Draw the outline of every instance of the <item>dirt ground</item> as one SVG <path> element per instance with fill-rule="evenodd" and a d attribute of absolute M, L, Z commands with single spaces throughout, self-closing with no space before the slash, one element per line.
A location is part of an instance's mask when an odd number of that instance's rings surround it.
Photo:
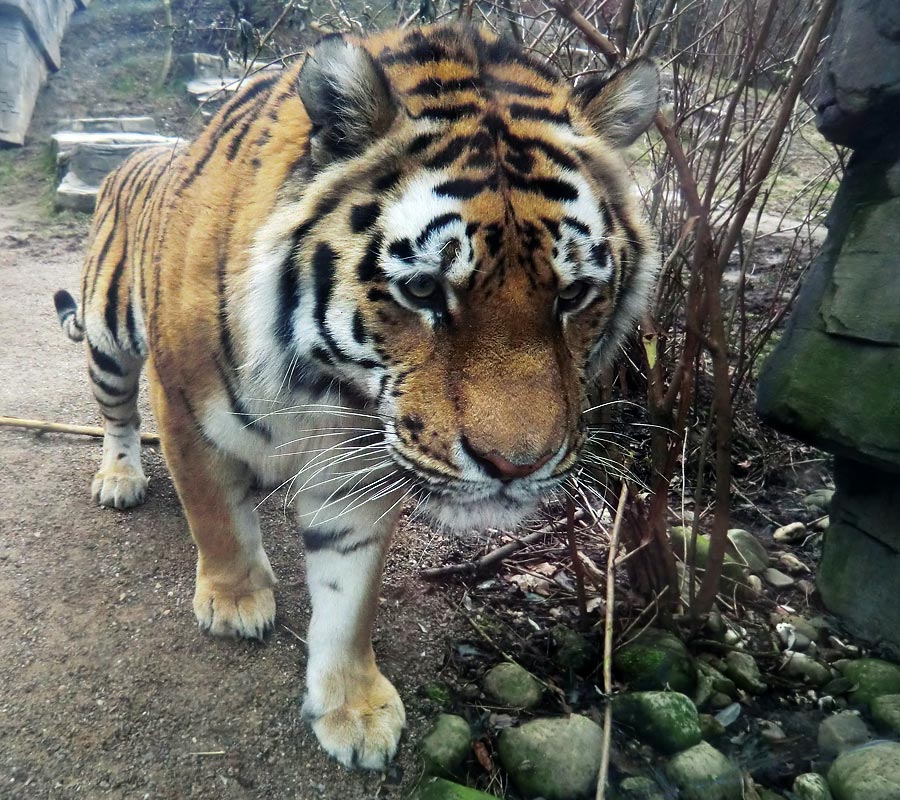
<path fill-rule="evenodd" d="M 215 640 L 197 631 L 191 607 L 195 551 L 158 447 L 145 447 L 145 465 L 151 483 L 147 504 L 128 513 L 99 508 L 90 499 L 88 486 L 100 459 L 101 440 L 1 428 L 0 433 L 0 798 L 359 798 L 399 796 L 417 775 L 411 745 L 428 725 L 419 692 L 439 675 L 454 620 L 440 597 L 428 594 L 416 576 L 423 543 L 412 534 L 399 537 L 390 557 L 376 633 L 376 652 L 407 703 L 409 734 L 394 768 L 385 776 L 350 773 L 325 756 L 298 714 L 306 650 L 301 642 L 309 617 L 301 547 L 276 497 L 262 508 L 267 548 L 279 579 L 277 631 L 265 645 Z M 66 341 L 56 322 L 51 296 L 58 287 L 77 287 L 86 222 L 47 227 L 29 220 L 29 202 L 0 208 L 0 414 L 97 425 L 98 417 L 88 386 L 82 347 Z M 144 401 L 145 430 L 156 427 Z"/>

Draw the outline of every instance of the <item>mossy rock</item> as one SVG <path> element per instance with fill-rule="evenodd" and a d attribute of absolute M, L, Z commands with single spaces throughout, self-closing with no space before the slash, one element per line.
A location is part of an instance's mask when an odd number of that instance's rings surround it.
<path fill-rule="evenodd" d="M 486 693 L 496 702 L 505 707 L 520 710 L 531 709 L 539 703 L 543 694 L 543 688 L 534 676 L 518 664 L 507 662 L 494 666 L 485 676 L 483 680 L 483 687 Z"/>
<path fill-rule="evenodd" d="M 468 723 L 462 717 L 448 714 L 440 714 L 432 729 L 423 739 L 420 745 L 420 749 L 426 773 L 442 777 L 452 777 L 458 773 L 471 748 L 472 734 Z"/>
<path fill-rule="evenodd" d="M 668 764 L 666 770 L 667 776 L 681 790 L 679 796 L 683 800 L 743 800 L 743 780 L 741 771 L 720 752 L 707 743 L 703 742 L 675 756 Z"/>
<path fill-rule="evenodd" d="M 737 584 L 743 585 L 746 578 L 746 569 L 727 552 L 724 557 L 720 582 L 721 588 L 727 591 L 733 590 Z M 684 526 L 675 526 L 669 531 L 673 549 L 677 558 L 686 564 L 690 562 L 691 529 Z M 695 558 L 696 578 L 701 579 L 708 563 L 711 541 L 709 537 L 703 534 L 698 534 L 696 541 Z"/>
<path fill-rule="evenodd" d="M 688 697 L 678 692 L 649 691 L 632 693 L 616 696 L 612 702 L 612 714 L 615 721 L 633 731 L 638 738 L 650 744 L 663 753 L 672 754 L 680 752 L 699 743 L 701 739 L 701 730 L 696 707 Z"/>
<path fill-rule="evenodd" d="M 881 730 L 889 731 L 895 735 L 900 737 L 900 694 L 891 694 L 877 697 L 872 700 L 870 704 L 871 717 Z"/>
<path fill-rule="evenodd" d="M 828 771 L 828 783 L 835 800 L 896 800 L 900 795 L 900 743 L 892 742 L 877 742 L 844 753 L 837 758 Z"/>
<path fill-rule="evenodd" d="M 673 634 L 660 629 L 648 628 L 637 638 L 614 652 L 613 665 L 617 675 L 634 691 L 671 690 L 692 696 L 696 686 L 697 670 L 693 659 L 680 639 Z"/>
<path fill-rule="evenodd" d="M 838 668 L 843 676 L 853 681 L 856 687 L 849 695 L 850 702 L 863 706 L 869 706 L 875 698 L 885 695 L 900 694 L 900 665 L 879 659 L 865 658 L 845 662 Z"/>
<path fill-rule="evenodd" d="M 428 778 L 421 783 L 411 796 L 410 800 L 496 800 L 495 796 L 439 778 Z"/>

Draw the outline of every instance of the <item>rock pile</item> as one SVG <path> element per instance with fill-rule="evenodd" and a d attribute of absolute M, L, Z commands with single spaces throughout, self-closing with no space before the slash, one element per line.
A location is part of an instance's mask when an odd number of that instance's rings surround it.
<path fill-rule="evenodd" d="M 89 212 L 93 210 L 99 188 L 105 176 L 135 151 L 146 147 L 164 145 L 173 146 L 179 141 L 175 138 L 159 135 L 155 121 L 148 117 L 120 117 L 68 120 L 63 122 L 61 130 L 51 137 L 60 181 L 56 194 L 56 204 L 58 208 Z"/>

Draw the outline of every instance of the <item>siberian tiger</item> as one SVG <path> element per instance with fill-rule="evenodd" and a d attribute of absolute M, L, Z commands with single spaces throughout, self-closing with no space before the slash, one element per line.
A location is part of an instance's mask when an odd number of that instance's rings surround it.
<path fill-rule="evenodd" d="M 255 484 L 284 485 L 299 517 L 312 605 L 304 712 L 326 751 L 346 765 L 380 769 L 393 757 L 406 718 L 401 698 L 376 665 L 370 636 L 385 553 L 405 499 L 413 498 L 438 524 L 458 529 L 515 525 L 571 471 L 584 441 L 582 414 L 588 382 L 613 356 L 643 306 L 657 263 L 652 241 L 641 221 L 618 152 L 645 130 L 657 110 L 659 87 L 655 66 L 639 60 L 611 76 L 588 78 L 573 89 L 553 68 L 484 29 L 444 25 L 364 37 L 327 36 L 291 69 L 249 79 L 190 147 L 139 152 L 107 178 L 100 190 L 82 282 L 80 309 L 65 290 L 54 297 L 61 323 L 71 339 L 85 338 L 90 382 L 106 426 L 102 461 L 91 490 L 99 504 L 123 509 L 144 501 L 147 483 L 141 464 L 137 398 L 140 370 L 146 364 L 163 450 L 198 550 L 194 611 L 203 631 L 261 639 L 274 625 L 276 580 L 263 547 L 253 491 Z"/>

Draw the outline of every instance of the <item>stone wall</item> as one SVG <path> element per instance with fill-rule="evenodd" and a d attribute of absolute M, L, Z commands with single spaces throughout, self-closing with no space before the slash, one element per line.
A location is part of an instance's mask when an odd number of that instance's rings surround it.
<path fill-rule="evenodd" d="M 844 0 L 840 7 L 817 106 L 819 129 L 827 139 L 855 149 L 827 220 L 828 236 L 810 271 L 781 341 L 761 371 L 757 409 L 769 423 L 803 440 L 836 454 L 835 493 L 817 583 L 825 605 L 851 622 L 856 633 L 900 651 L 900 451 L 900 134 L 900 4 L 894 0 Z"/>
<path fill-rule="evenodd" d="M 61 64 L 60 43 L 71 13 L 89 4 L 90 0 L 0 0 L 0 143 L 16 145 L 23 144 L 38 92 L 51 72 L 58 70 Z"/>

